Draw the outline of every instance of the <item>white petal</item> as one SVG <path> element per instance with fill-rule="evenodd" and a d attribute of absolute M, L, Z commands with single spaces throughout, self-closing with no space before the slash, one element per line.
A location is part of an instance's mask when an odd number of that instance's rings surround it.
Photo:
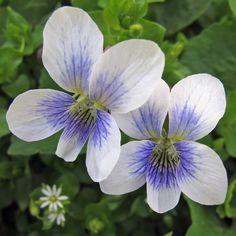
<path fill-rule="evenodd" d="M 44 208 L 50 204 L 50 202 L 48 201 L 43 202 L 40 206 L 42 208 Z"/>
<path fill-rule="evenodd" d="M 125 113 L 140 107 L 151 95 L 156 86 L 156 85 L 162 74 L 164 66 L 164 55 L 158 45 L 151 41 L 145 40 L 139 40 L 134 39 L 130 40 L 124 41 L 108 49 L 99 59 L 95 65 L 91 75 L 90 90 L 90 95 L 91 99 L 98 101 L 106 107 L 114 112 Z"/>
<path fill-rule="evenodd" d="M 49 197 L 40 197 L 39 201 L 40 200 L 41 201 L 45 201 L 49 200 Z"/>
<path fill-rule="evenodd" d="M 63 208 L 63 206 L 61 202 L 59 201 L 57 201 L 56 204 L 61 208 Z"/>
<path fill-rule="evenodd" d="M 90 111 L 89 112 L 86 108 L 85 110 L 80 110 L 77 112 L 72 114 L 68 120 L 65 128 L 59 140 L 58 147 L 57 145 L 56 155 L 62 158 L 66 161 L 71 162 L 75 160 L 86 142 L 94 127 L 95 121 L 93 116 Z"/>
<path fill-rule="evenodd" d="M 164 80 L 160 79 L 155 90 L 153 92 L 151 96 L 146 103 L 139 108 L 133 111 L 129 112 L 125 114 L 117 113 L 111 113 L 115 118 L 120 129 L 129 136 L 138 139 L 143 139 L 156 138 L 161 136 L 163 124 L 166 117 L 169 106 L 169 102 L 170 90 L 168 86 Z"/>
<path fill-rule="evenodd" d="M 17 136 L 17 137 L 26 141 L 35 141 L 43 139 L 48 137 L 57 132 L 65 126 L 67 112 L 74 100 L 71 96 L 65 93 L 49 89 L 38 89 L 34 90 L 30 90 L 16 97 L 10 106 L 6 116 L 9 128 L 13 134 Z"/>
<path fill-rule="evenodd" d="M 59 195 L 58 200 L 63 201 L 64 200 L 68 200 L 68 197 L 63 195 L 64 196 L 60 196 Z"/>
<path fill-rule="evenodd" d="M 148 141 L 133 141 L 126 144 L 121 147 L 121 153 L 118 161 L 115 167 L 107 179 L 103 180 L 100 184 L 101 189 L 104 193 L 111 194 L 122 194 L 134 191 L 144 185 L 146 181 L 146 162 L 152 151 L 155 146 L 154 142 Z"/>
<path fill-rule="evenodd" d="M 46 188 L 49 194 L 49 196 L 52 196 L 53 194 L 52 188 L 48 185 L 46 185 Z"/>
<path fill-rule="evenodd" d="M 62 190 L 60 186 L 57 190 L 56 194 L 55 195 L 59 197 L 59 195 L 60 195 Z"/>
<path fill-rule="evenodd" d="M 188 168 L 189 164 L 186 165 L 185 170 L 190 171 L 191 169 L 191 175 L 186 176 L 184 173 L 179 177 L 179 186 L 182 192 L 186 194 L 190 198 L 195 201 L 201 204 L 210 205 L 220 204 L 224 202 L 227 190 L 227 176 L 226 171 L 222 162 L 219 156 L 210 148 L 205 145 L 196 142 L 190 141 L 184 141 L 176 144 L 177 151 L 178 151 L 180 156 L 180 160 L 183 159 L 187 160 L 192 163 L 193 167 Z"/>
<path fill-rule="evenodd" d="M 53 195 L 56 195 L 57 194 L 57 190 L 56 185 L 53 185 L 52 190 Z"/>
<path fill-rule="evenodd" d="M 96 126 L 94 130 L 89 139 L 87 147 L 86 164 L 88 172 L 93 181 L 99 182 L 106 178 L 111 172 L 118 160 L 120 152 L 120 146 L 121 136 L 120 131 L 113 117 L 109 113 L 97 110 Z"/>
<path fill-rule="evenodd" d="M 44 38 L 43 45 L 43 63 L 52 78 L 64 89 L 71 92 L 77 92 L 82 91 L 88 94 L 89 84 L 89 78 L 93 64 L 103 52 L 103 37 L 99 29 L 87 13 L 81 9 L 70 7 L 61 7 L 54 12 L 47 22 L 43 34 Z"/>
<path fill-rule="evenodd" d="M 47 189 L 43 188 L 42 191 L 42 193 L 48 197 L 52 195 L 51 194 Z"/>
<path fill-rule="evenodd" d="M 179 188 L 178 187 L 168 188 L 163 188 L 157 189 L 153 188 L 150 184 L 147 183 L 147 202 L 150 207 L 156 212 L 159 213 L 163 213 L 168 211 L 172 209 L 176 206 L 179 201 L 180 196 L 181 192 Z"/>
<path fill-rule="evenodd" d="M 169 116 L 169 137 L 175 137 L 179 140 L 187 139 L 190 140 L 195 140 L 199 139 L 203 137 L 213 130 L 220 119 L 223 115 L 225 111 L 226 104 L 224 87 L 220 81 L 212 76 L 207 74 L 198 74 L 187 77 L 176 84 L 173 88 L 171 92 L 171 96 Z"/>

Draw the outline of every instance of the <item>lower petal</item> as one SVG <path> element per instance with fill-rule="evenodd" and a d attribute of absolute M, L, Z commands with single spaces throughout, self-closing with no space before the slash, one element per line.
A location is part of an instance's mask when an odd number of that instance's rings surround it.
<path fill-rule="evenodd" d="M 89 139 L 87 148 L 86 163 L 87 169 L 90 176 L 95 182 L 99 182 L 103 180 L 108 177 L 118 160 L 120 153 L 120 147 L 121 135 L 118 127 L 113 117 L 109 113 L 97 110 L 96 123 L 95 128 L 92 134 Z"/>
<path fill-rule="evenodd" d="M 105 193 L 110 194 L 122 194 L 130 192 L 135 190 L 139 188 L 146 183 L 146 164 L 147 160 L 155 145 L 153 142 L 147 141 L 133 141 L 126 144 L 121 147 L 121 153 L 118 161 L 115 167 L 111 173 L 108 178 L 101 182 L 100 183 L 101 190 Z"/>
<path fill-rule="evenodd" d="M 190 141 L 184 141 L 176 144 L 176 148 L 179 153 L 181 162 L 185 162 L 186 160 L 190 163 L 191 161 L 191 168 L 189 169 L 187 164 L 178 176 L 178 184 L 183 193 L 193 200 L 201 204 L 209 205 L 222 204 L 225 199 L 227 191 L 227 176 L 225 168 L 219 156 L 210 148 L 205 145 L 196 142 Z"/>
<path fill-rule="evenodd" d="M 156 212 L 159 213 L 163 213 L 168 211 L 172 209 L 176 206 L 179 201 L 180 196 L 181 192 L 179 188 L 174 186 L 169 188 L 159 188 L 157 189 L 147 182 L 147 202 L 150 207 Z"/>
<path fill-rule="evenodd" d="M 23 140 L 28 141 L 35 141 L 43 139 L 48 137 L 55 133 L 64 127 L 67 120 L 67 114 L 68 110 L 75 100 L 68 94 L 50 89 L 38 89 L 36 90 L 30 90 L 16 97 L 13 102 L 10 106 L 6 116 L 9 128 L 13 134 Z"/>
<path fill-rule="evenodd" d="M 62 158 L 66 161 L 71 162 L 75 160 L 86 142 L 89 136 L 94 128 L 96 116 L 96 111 L 88 108 L 84 108 L 82 107 L 75 112 L 71 111 L 65 128 L 61 136 L 57 147 L 56 154 L 58 156 Z"/>

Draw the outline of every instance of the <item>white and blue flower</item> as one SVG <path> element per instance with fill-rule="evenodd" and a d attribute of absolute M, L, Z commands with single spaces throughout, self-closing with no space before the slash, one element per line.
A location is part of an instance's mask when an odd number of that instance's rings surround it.
<path fill-rule="evenodd" d="M 43 35 L 44 39 L 42 60 L 45 67 L 53 80 L 70 94 L 50 89 L 40 89 L 27 91 L 15 98 L 7 113 L 7 121 L 11 132 L 21 139 L 27 141 L 37 141 L 48 137 L 64 128 L 55 153 L 66 161 L 74 161 L 88 139 L 86 163 L 89 174 L 94 181 L 101 181 L 107 177 L 117 162 L 120 152 L 120 131 L 114 119 L 109 112 L 124 113 L 135 109 L 144 104 L 151 95 L 163 71 L 164 65 L 164 55 L 158 46 L 154 42 L 147 40 L 128 40 L 111 47 L 103 53 L 103 35 L 88 14 L 80 9 L 69 7 L 62 7 L 55 11 L 46 24 Z"/>
<path fill-rule="evenodd" d="M 219 120 L 224 114 L 226 105 L 225 92 L 222 83 L 217 79 L 207 74 L 197 74 L 188 77 L 182 80 L 175 85 L 170 92 L 168 85 L 162 80 L 159 81 L 158 88 L 144 105 L 137 109 L 126 114 L 113 114 L 120 128 L 128 135 L 136 139 L 140 139 L 143 141 L 132 141 L 122 146 L 120 157 L 115 167 L 107 179 L 101 182 L 100 186 L 103 192 L 110 194 L 124 194 L 135 190 L 147 183 L 147 201 L 150 207 L 155 211 L 159 213 L 163 213 L 175 207 L 179 200 L 181 191 L 193 200 L 199 203 L 209 205 L 220 204 L 224 202 L 227 190 L 227 178 L 226 171 L 220 158 L 212 149 L 195 141 L 205 136 L 214 129 Z M 169 128 L 167 133 L 163 128 L 167 114 L 169 121 Z"/>

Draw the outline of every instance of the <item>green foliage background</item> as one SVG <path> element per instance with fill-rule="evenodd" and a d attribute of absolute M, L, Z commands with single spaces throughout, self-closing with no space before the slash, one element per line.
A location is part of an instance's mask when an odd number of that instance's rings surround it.
<path fill-rule="evenodd" d="M 226 0 L 74 0 L 68 1 L 48 0 L 0 0 L 0 134 L 0 236 L 41 236 L 45 235 L 62 236 L 98 235 L 107 236 L 119 235 L 152 236 L 157 235 L 218 236 L 222 235 L 227 236 L 236 235 L 236 54 L 236 0 Z M 201 206 L 182 196 L 179 204 L 175 209 L 164 214 L 154 213 L 147 205 L 145 201 L 146 196 L 145 187 L 135 192 L 122 196 L 109 196 L 102 194 L 97 183 L 93 183 L 87 174 L 85 166 L 85 149 L 79 156 L 76 162 L 68 164 L 54 155 L 59 134 L 40 142 L 28 143 L 22 141 L 10 134 L 5 119 L 6 110 L 15 96 L 31 88 L 53 88 L 60 89 L 51 79 L 43 67 L 41 60 L 42 40 L 42 31 L 46 21 L 54 9 L 63 5 L 70 5 L 82 8 L 89 12 L 104 34 L 106 47 L 128 38 L 141 38 L 150 39 L 158 43 L 166 55 L 166 65 L 163 77 L 171 86 L 182 78 L 193 73 L 206 72 L 218 77 L 225 84 L 227 96 L 227 109 L 226 114 L 213 133 L 200 141 L 210 146 L 219 153 L 227 169 L 229 180 L 229 189 L 225 203 L 217 207 Z M 37 219 L 40 210 L 35 203 L 36 198 L 42 183 L 62 185 L 63 193 L 69 195 L 71 203 L 67 206 L 66 223 L 63 228 L 50 225 L 46 220 L 41 221 Z M 127 137 L 123 136 L 123 142 L 129 141 Z"/>

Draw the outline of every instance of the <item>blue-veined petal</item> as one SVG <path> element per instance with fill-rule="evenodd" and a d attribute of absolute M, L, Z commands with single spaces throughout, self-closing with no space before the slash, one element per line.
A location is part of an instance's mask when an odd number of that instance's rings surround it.
<path fill-rule="evenodd" d="M 161 77 L 164 66 L 164 55 L 158 45 L 151 41 L 145 40 L 139 40 L 134 39 L 130 40 L 124 41 L 108 49 L 99 59 L 95 65 L 91 75 L 90 96 L 92 100 L 97 100 L 112 111 L 122 113 L 128 112 L 137 108 L 144 104 L 151 95 L 156 86 L 158 81 Z"/>
<path fill-rule="evenodd" d="M 99 29 L 87 13 L 80 9 L 71 7 L 61 7 L 54 12 L 47 22 L 43 34 L 44 39 L 43 46 L 43 63 L 52 78 L 63 88 L 68 91 L 76 93 L 82 90 L 84 93 L 88 94 L 89 84 L 89 78 L 93 64 L 103 52 L 103 37 Z"/>
<path fill-rule="evenodd" d="M 109 113 L 97 110 L 96 123 L 94 130 L 89 139 L 87 147 L 86 164 L 88 172 L 93 181 L 97 182 L 101 181 L 106 178 L 111 172 L 118 160 L 120 153 L 120 147 L 121 135 L 118 127 L 113 117 Z"/>
<path fill-rule="evenodd" d="M 85 104 L 81 104 L 83 105 L 76 107 L 75 111 L 72 109 L 69 114 L 69 117 L 67 121 L 66 126 L 61 136 L 57 147 L 56 154 L 57 155 L 62 158 L 66 161 L 74 161 L 77 157 L 82 148 L 86 142 L 93 129 L 94 129 L 96 117 L 96 110 L 88 108 L 90 107 Z"/>
<path fill-rule="evenodd" d="M 226 104 L 224 87 L 220 81 L 212 76 L 207 74 L 197 74 L 188 77 L 182 80 L 176 84 L 173 88 L 171 92 L 170 108 L 169 113 L 169 137 L 173 138 L 174 137 L 178 140 L 195 140 L 199 139 L 203 137 L 213 130 L 220 119 L 223 115 L 225 111 Z"/>
<path fill-rule="evenodd" d="M 189 162 L 195 168 L 188 168 L 189 165 L 185 165 L 185 169 L 182 169 L 182 174 L 179 173 L 178 178 L 178 184 L 182 192 L 190 198 L 195 201 L 201 204 L 211 205 L 220 204 L 224 202 L 226 196 L 227 190 L 227 176 L 226 171 L 222 162 L 219 156 L 212 149 L 205 145 L 196 142 L 190 141 L 181 141 L 183 142 L 178 142 L 175 146 L 180 155 L 180 159 Z M 187 174 L 185 173 L 190 172 Z"/>
<path fill-rule="evenodd" d="M 164 80 L 160 79 L 157 84 L 157 86 L 153 93 L 146 103 L 139 108 L 133 111 L 124 114 L 118 113 L 112 113 L 116 120 L 120 129 L 125 133 L 131 137 L 138 139 L 142 139 L 157 138 L 162 135 L 162 130 L 164 121 L 166 117 L 169 106 L 169 102 L 170 90 L 168 86 Z"/>
<path fill-rule="evenodd" d="M 126 144 L 121 147 L 121 153 L 118 161 L 115 167 L 111 173 L 108 178 L 101 182 L 100 183 L 101 190 L 105 193 L 110 194 L 122 194 L 130 192 L 135 190 L 145 184 L 146 180 L 146 167 L 147 161 L 155 146 L 155 143 L 148 141 L 133 141 Z"/>
<path fill-rule="evenodd" d="M 24 93 L 17 96 L 10 106 L 7 115 L 7 120 L 9 128 L 13 134 L 22 139 L 26 141 L 35 141 L 43 139 L 48 137 L 55 133 L 64 127 L 67 121 L 68 115 L 68 110 L 75 101 L 71 96 L 65 93 L 49 89 L 38 89 L 36 90 L 30 90 Z"/>

